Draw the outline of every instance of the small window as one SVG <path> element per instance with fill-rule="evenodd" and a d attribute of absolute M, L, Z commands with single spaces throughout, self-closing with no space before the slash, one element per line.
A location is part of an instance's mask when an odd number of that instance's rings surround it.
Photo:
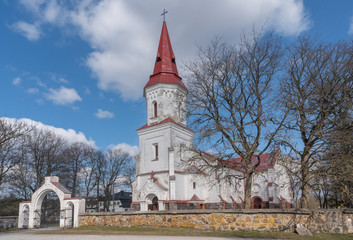
<path fill-rule="evenodd" d="M 153 157 L 152 161 L 154 161 L 158 160 L 159 152 L 158 143 L 154 143 L 153 145 L 152 143 L 152 155 L 153 153 L 152 157 Z"/>
<path fill-rule="evenodd" d="M 153 102 L 153 117 L 156 118 L 157 116 L 157 102 Z"/>
<path fill-rule="evenodd" d="M 196 189 L 196 182 L 193 182 L 193 189 Z"/>
<path fill-rule="evenodd" d="M 155 147 L 155 159 L 158 159 L 158 144 L 157 144 L 153 147 Z"/>
<path fill-rule="evenodd" d="M 175 63 L 175 58 L 172 58 L 172 63 L 176 64 Z"/>
<path fill-rule="evenodd" d="M 160 62 L 161 60 L 160 56 L 159 58 L 158 56 L 156 59 L 156 62 Z"/>

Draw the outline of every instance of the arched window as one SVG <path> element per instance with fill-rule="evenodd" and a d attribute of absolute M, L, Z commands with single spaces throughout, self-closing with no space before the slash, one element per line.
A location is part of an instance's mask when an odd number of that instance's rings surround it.
<path fill-rule="evenodd" d="M 157 103 L 155 100 L 153 103 L 153 117 L 156 118 L 157 116 Z"/>

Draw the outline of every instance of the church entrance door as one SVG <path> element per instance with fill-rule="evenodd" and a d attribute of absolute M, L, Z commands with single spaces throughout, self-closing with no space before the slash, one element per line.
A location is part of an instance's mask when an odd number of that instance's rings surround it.
<path fill-rule="evenodd" d="M 150 194 L 149 198 L 148 209 L 150 211 L 157 211 L 159 210 L 158 203 L 158 197 L 153 194 L 152 197 Z"/>
<path fill-rule="evenodd" d="M 152 210 L 154 211 L 158 211 L 158 198 L 156 197 L 154 197 L 152 201 Z"/>
<path fill-rule="evenodd" d="M 252 205 L 254 209 L 261 209 L 262 207 L 262 199 L 259 197 L 254 197 L 252 201 Z"/>

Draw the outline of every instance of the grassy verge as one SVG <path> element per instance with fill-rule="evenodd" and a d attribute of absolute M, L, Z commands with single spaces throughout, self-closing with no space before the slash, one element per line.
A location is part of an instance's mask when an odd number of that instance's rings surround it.
<path fill-rule="evenodd" d="M 190 228 L 174 228 L 152 227 L 143 226 L 127 228 L 123 227 L 99 226 L 84 226 L 79 228 L 71 229 L 56 230 L 48 231 L 43 231 L 39 234 L 76 234 L 99 235 L 115 235 L 113 234 L 122 235 L 154 235 L 177 236 L 198 236 L 221 237 L 233 237 L 256 238 L 290 239 L 307 240 L 305 239 L 326 240 L 344 240 L 353 239 L 353 234 L 336 234 L 324 233 L 316 234 L 311 237 L 300 236 L 294 233 L 280 232 L 270 232 L 248 231 L 215 231 L 201 230 Z"/>

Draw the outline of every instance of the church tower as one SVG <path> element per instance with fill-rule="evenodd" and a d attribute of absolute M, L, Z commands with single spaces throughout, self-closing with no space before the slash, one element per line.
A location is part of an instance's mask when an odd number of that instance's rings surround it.
<path fill-rule="evenodd" d="M 175 58 L 165 21 L 163 21 L 162 29 L 153 72 L 144 88 L 144 96 L 146 100 L 147 114 L 146 124 L 137 130 L 139 137 L 139 153 L 136 157 L 136 179 L 132 186 L 132 209 L 141 211 L 158 210 L 170 210 L 203 208 L 216 209 L 228 207 L 243 206 L 244 193 L 243 172 L 236 170 L 231 174 L 239 175 L 239 179 L 234 178 L 230 182 L 219 177 L 223 171 L 205 172 L 196 165 L 190 165 L 188 160 L 201 156 L 190 150 L 192 146 L 194 132 L 186 126 L 185 110 L 187 90 L 178 72 Z M 261 202 L 260 206 L 279 204 L 280 199 L 291 199 L 285 169 L 278 164 L 267 164 L 275 161 L 272 153 L 260 155 L 260 174 L 254 178 L 252 192 L 253 201 Z M 202 157 L 213 157 L 205 152 Z M 229 159 L 229 161 L 239 161 L 236 159 Z M 274 172 L 278 174 L 279 178 L 275 177 Z"/>
<path fill-rule="evenodd" d="M 166 201 L 172 201 L 177 198 L 176 181 L 179 179 L 176 173 L 182 157 L 181 148 L 192 145 L 193 133 L 186 125 L 185 105 L 187 90 L 177 70 L 176 59 L 172 47 L 166 23 L 167 22 L 163 21 L 162 29 L 153 72 L 144 88 L 144 96 L 146 100 L 147 114 L 147 123 L 137 130 L 139 137 L 139 153 L 136 157 L 136 180 L 133 186 L 133 204 L 138 205 L 141 211 L 156 209 L 163 210 Z"/>
<path fill-rule="evenodd" d="M 166 23 L 164 20 L 163 24 L 153 73 L 144 88 L 144 97 L 146 98 L 147 108 L 147 122 L 148 126 L 159 123 L 166 119 L 170 118 L 176 122 L 181 124 L 186 125 L 185 112 L 185 101 L 187 90 L 178 73 L 176 62 L 168 32 Z"/>

